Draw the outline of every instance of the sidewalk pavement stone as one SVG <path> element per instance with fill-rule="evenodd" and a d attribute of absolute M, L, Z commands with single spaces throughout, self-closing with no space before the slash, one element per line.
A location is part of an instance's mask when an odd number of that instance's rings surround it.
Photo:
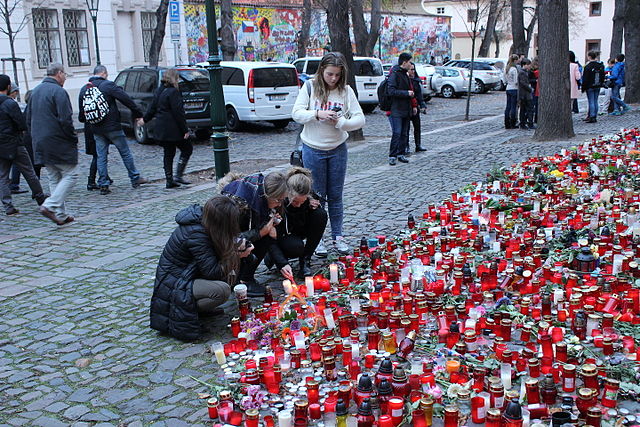
<path fill-rule="evenodd" d="M 132 190 L 118 155 L 110 156 L 110 174 L 116 182 L 111 195 L 103 196 L 85 189 L 82 175 L 67 204 L 77 221 L 59 228 L 39 215 L 28 193 L 14 197 L 21 213 L 14 217 L 0 218 L 0 266 L 0 309 L 3 319 L 0 336 L 0 424 L 57 426 L 125 424 L 131 427 L 154 425 L 209 425 L 204 401 L 196 395 L 209 390 L 191 377 L 208 382 L 217 381 L 217 364 L 211 362 L 210 342 L 229 339 L 228 320 L 237 310 L 233 298 L 224 305 L 229 315 L 206 321 L 207 337 L 195 343 L 184 343 L 157 333 L 148 328 L 148 307 L 157 260 L 166 241 L 175 227 L 174 216 L 179 209 L 193 203 L 202 203 L 216 192 L 214 181 L 173 191 L 166 190 L 162 181 Z M 483 179 L 490 168 L 519 162 L 530 156 L 551 154 L 592 136 L 636 125 L 639 117 L 637 110 L 620 117 L 603 117 L 595 124 L 585 124 L 574 115 L 575 130 L 581 136 L 571 141 L 541 143 L 531 140 L 532 131 L 505 130 L 500 126 L 505 93 L 492 93 L 472 98 L 472 123 L 459 120 L 465 99 L 433 99 L 423 123 L 423 144 L 429 151 L 411 156 L 409 165 L 387 166 L 389 126 L 385 115 L 379 112 L 367 115 L 366 142 L 351 145 L 345 189 L 345 235 L 353 245 L 362 236 L 393 233 L 405 225 L 408 213 L 420 214 L 428 203 L 435 203 L 471 181 Z M 232 161 L 255 160 L 257 165 L 285 163 L 293 146 L 297 127 L 291 123 L 285 130 L 275 130 L 267 125 L 251 125 L 243 132 L 234 134 L 229 147 Z M 162 177 L 160 147 L 130 144 L 141 172 L 154 180 Z M 213 153 L 208 145 L 197 145 L 189 170 L 207 169 L 213 167 Z M 260 279 L 272 281 L 278 293 L 279 277 L 260 268 Z M 90 158 L 82 155 L 83 172 Z M 314 259 L 313 267 L 321 267 L 321 261 Z"/>

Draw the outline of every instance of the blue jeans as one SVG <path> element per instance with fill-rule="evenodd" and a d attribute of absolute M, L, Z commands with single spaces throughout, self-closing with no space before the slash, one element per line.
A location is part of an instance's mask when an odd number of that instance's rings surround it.
<path fill-rule="evenodd" d="M 108 165 L 109 142 L 113 143 L 118 150 L 125 166 L 127 169 L 129 178 L 133 184 L 137 181 L 140 175 L 135 166 L 134 159 L 128 146 L 127 140 L 123 131 L 119 130 L 106 133 L 107 134 L 95 134 L 96 150 L 98 158 L 97 165 L 98 175 L 99 173 L 98 185 L 102 187 L 109 187 Z"/>
<path fill-rule="evenodd" d="M 326 151 L 313 148 L 305 144 L 302 145 L 302 154 L 304 166 L 312 171 L 313 185 L 313 190 L 328 202 L 328 210 L 331 226 L 332 239 L 342 235 L 343 219 L 343 190 L 346 173 L 348 153 L 346 142 L 331 150 Z M 324 201 L 322 205 L 324 209 Z"/>
<path fill-rule="evenodd" d="M 392 132 L 389 154 L 389 158 L 396 158 L 401 155 L 403 155 L 409 150 L 409 135 L 410 117 L 397 117 L 389 116 L 389 121 L 391 126 Z"/>
<path fill-rule="evenodd" d="M 591 88 L 586 90 L 589 108 L 589 118 L 596 118 L 598 114 L 598 99 L 600 88 Z"/>
<path fill-rule="evenodd" d="M 507 104 L 505 110 L 505 119 L 509 119 L 515 124 L 517 117 L 518 92 L 516 88 L 515 89 L 513 90 L 506 90 L 507 100 Z"/>
<path fill-rule="evenodd" d="M 614 111 L 621 110 L 628 106 L 624 103 L 620 97 L 620 93 L 621 85 L 616 84 L 612 89 L 612 92 L 611 99 L 614 103 Z"/>

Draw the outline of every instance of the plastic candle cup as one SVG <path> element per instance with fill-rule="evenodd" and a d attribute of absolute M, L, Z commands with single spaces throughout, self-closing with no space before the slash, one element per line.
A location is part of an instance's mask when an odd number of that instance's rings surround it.
<path fill-rule="evenodd" d="M 334 319 L 332 310 L 330 308 L 326 308 L 324 311 L 324 315 L 328 330 L 329 329 L 333 329 L 336 327 Z"/>
<path fill-rule="evenodd" d="M 305 277 L 306 295 L 307 297 L 311 297 L 314 296 L 314 290 L 315 292 L 314 286 L 314 282 L 313 277 L 308 276 L 310 277 Z"/>
<path fill-rule="evenodd" d="M 290 296 L 293 291 L 293 287 L 290 280 L 286 279 L 287 280 L 284 280 L 282 284 L 286 294 Z"/>
<path fill-rule="evenodd" d="M 337 264 L 330 264 L 329 267 L 329 275 L 330 283 L 333 284 L 337 284 L 338 282 L 338 268 Z"/>
<path fill-rule="evenodd" d="M 456 360 L 451 359 L 446 361 L 446 368 L 447 372 L 451 373 L 456 372 L 460 369 L 460 362 Z"/>
<path fill-rule="evenodd" d="M 211 346 L 212 353 L 215 355 L 216 360 L 219 365 L 222 365 L 226 363 L 226 358 L 223 344 L 220 342 L 214 342 Z"/>
<path fill-rule="evenodd" d="M 279 427 L 292 427 L 292 415 L 290 411 L 282 411 L 278 413 L 278 423 Z"/>

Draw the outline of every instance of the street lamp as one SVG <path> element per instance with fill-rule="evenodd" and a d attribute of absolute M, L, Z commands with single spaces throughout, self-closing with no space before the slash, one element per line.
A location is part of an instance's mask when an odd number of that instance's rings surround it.
<path fill-rule="evenodd" d="M 98 42 L 97 21 L 97 17 L 99 5 L 99 0 L 85 0 L 91 16 L 93 23 L 94 35 L 94 39 L 96 51 L 96 55 L 97 65 L 101 65 L 99 46 Z"/>
<path fill-rule="evenodd" d="M 212 131 L 211 141 L 213 146 L 216 176 L 218 180 L 230 171 L 229 160 L 228 138 L 226 132 L 226 114 L 224 98 L 221 81 L 221 76 L 222 68 L 220 64 L 222 58 L 219 53 L 218 42 L 218 34 L 216 22 L 216 18 L 213 0 L 205 0 L 209 55 L 207 68 L 209 72 L 210 84 L 210 110 L 212 126 Z"/>

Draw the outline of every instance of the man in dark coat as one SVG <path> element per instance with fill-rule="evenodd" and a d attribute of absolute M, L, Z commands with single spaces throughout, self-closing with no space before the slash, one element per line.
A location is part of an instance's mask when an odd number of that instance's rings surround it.
<path fill-rule="evenodd" d="M 154 329 L 182 340 L 195 340 L 201 335 L 201 325 L 199 321 L 199 313 L 206 312 L 213 315 L 215 309 L 227 300 L 231 292 L 231 287 L 224 281 L 225 275 L 214 251 L 210 236 L 202 224 L 203 208 L 197 205 L 193 205 L 180 211 L 175 219 L 179 226 L 172 234 L 160 258 L 157 270 L 150 310 L 150 327 Z M 206 293 L 201 289 L 207 289 Z"/>
<path fill-rule="evenodd" d="M 407 72 L 411 66 L 411 55 L 407 52 L 400 54 L 398 61 L 398 65 L 394 66 L 390 71 L 387 91 L 392 100 L 389 118 L 392 130 L 392 135 L 389 154 L 389 165 L 395 165 L 397 161 L 408 163 L 408 159 L 403 155 L 408 148 L 410 118 L 412 111 L 412 100 L 415 95 L 409 78 Z"/>
<path fill-rule="evenodd" d="M 530 83 L 529 76 L 529 71 L 531 67 L 531 61 L 525 57 L 520 63 L 521 68 L 518 71 L 518 96 L 520 104 L 520 129 L 526 130 L 529 129 L 534 129 L 532 109 L 533 89 Z"/>
<path fill-rule="evenodd" d="M 92 124 L 90 128 L 94 135 L 97 154 L 98 184 L 102 195 L 109 194 L 108 159 L 109 142 L 114 144 L 118 150 L 128 173 L 133 189 L 149 181 L 142 177 L 136 168 L 133 156 L 128 146 L 127 140 L 121 125 L 119 111 L 115 100 L 119 101 L 131 110 L 134 117 L 140 127 L 144 124 L 142 120 L 143 113 L 125 91 L 107 78 L 108 74 L 106 67 L 98 64 L 94 69 L 94 76 L 89 79 L 89 83 L 94 85 L 102 92 L 109 106 L 108 112 L 103 120 L 96 124 Z M 83 99 L 87 88 L 86 84 L 80 91 L 79 98 L 79 107 L 80 121 L 83 121 L 84 108 Z"/>
<path fill-rule="evenodd" d="M 61 63 L 52 63 L 47 68 L 47 76 L 32 92 L 27 113 L 27 120 L 30 124 L 32 139 L 34 146 L 34 156 L 37 164 L 43 164 L 47 170 L 51 194 L 39 208 L 41 214 L 59 225 L 71 222 L 75 219 L 66 213 L 65 202 L 77 179 L 78 153 L 78 140 L 74 127 L 72 116 L 72 107 L 68 94 L 63 88 L 66 78 L 66 74 Z"/>
<path fill-rule="evenodd" d="M 29 154 L 25 146 L 22 135 L 27 129 L 26 121 L 17 102 L 8 95 L 11 90 L 11 82 L 9 76 L 0 73 L 0 195 L 7 216 L 20 213 L 13 205 L 12 201 L 9 174 L 12 163 L 25 177 L 33 193 L 33 197 L 40 206 L 46 200 L 39 180 L 35 173 Z"/>

